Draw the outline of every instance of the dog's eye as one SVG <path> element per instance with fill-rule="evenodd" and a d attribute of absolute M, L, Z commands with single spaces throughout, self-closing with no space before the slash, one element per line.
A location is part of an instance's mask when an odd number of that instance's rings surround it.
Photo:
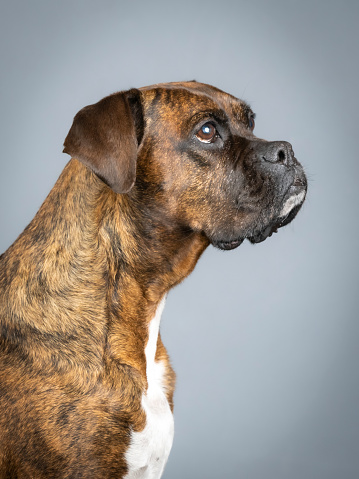
<path fill-rule="evenodd" d="M 254 116 L 250 116 L 248 122 L 248 126 L 251 131 L 253 131 L 255 126 L 255 118 Z"/>
<path fill-rule="evenodd" d="M 215 126 L 211 123 L 205 123 L 196 134 L 197 138 L 202 142 L 207 143 L 212 143 L 218 136 L 217 130 L 216 130 Z"/>

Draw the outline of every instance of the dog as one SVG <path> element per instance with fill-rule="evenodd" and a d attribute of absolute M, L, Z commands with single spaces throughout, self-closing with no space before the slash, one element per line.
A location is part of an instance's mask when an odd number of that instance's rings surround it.
<path fill-rule="evenodd" d="M 125 478 L 160 479 L 170 451 L 173 437 L 173 397 L 175 375 L 159 333 L 160 318 L 167 292 L 190 274 L 203 251 L 211 244 L 222 250 L 235 249 L 247 238 L 251 243 L 259 243 L 293 220 L 304 202 L 307 189 L 306 176 L 289 143 L 282 141 L 269 142 L 254 136 L 255 114 L 245 102 L 214 87 L 193 81 L 154 85 L 113 94 L 77 112 L 64 144 L 64 152 L 72 157 L 35 217 L 15 242 L 0 258 L 0 478 Z"/>

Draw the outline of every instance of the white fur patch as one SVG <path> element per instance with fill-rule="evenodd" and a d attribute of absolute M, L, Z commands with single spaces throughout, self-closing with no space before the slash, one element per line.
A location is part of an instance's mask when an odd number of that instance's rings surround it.
<path fill-rule="evenodd" d="M 296 195 L 291 196 L 285 203 L 280 213 L 279 217 L 282 218 L 287 217 L 291 210 L 298 205 L 304 200 L 305 193 L 303 190 L 302 192 Z"/>
<path fill-rule="evenodd" d="M 155 317 L 151 321 L 149 328 L 149 338 L 145 349 L 146 361 L 146 372 L 148 384 L 148 388 L 142 399 L 142 407 L 146 414 L 146 425 L 143 431 L 139 432 L 132 432 L 130 446 L 125 455 L 128 467 L 128 472 L 124 479 L 159 479 L 162 474 L 172 446 L 174 431 L 174 425 L 173 416 L 168 403 L 164 390 L 163 382 L 165 371 L 165 366 L 163 362 L 155 360 L 160 321 L 165 302 L 165 297 L 158 306 Z"/>

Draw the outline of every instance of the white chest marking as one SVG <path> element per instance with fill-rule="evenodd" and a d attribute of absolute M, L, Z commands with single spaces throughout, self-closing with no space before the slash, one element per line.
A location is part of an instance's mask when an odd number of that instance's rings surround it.
<path fill-rule="evenodd" d="M 162 362 L 156 362 L 155 358 L 160 321 L 165 302 L 165 297 L 158 306 L 155 317 L 151 321 L 149 328 L 149 335 L 147 344 L 145 349 L 146 361 L 146 371 L 148 387 L 142 398 L 142 407 L 146 414 L 146 425 L 142 432 L 132 432 L 130 445 L 125 455 L 128 467 L 128 472 L 124 479 L 159 479 L 162 474 L 170 452 L 173 440 L 174 428 L 173 416 L 168 403 L 164 390 L 163 379 L 164 379 L 165 367 Z"/>

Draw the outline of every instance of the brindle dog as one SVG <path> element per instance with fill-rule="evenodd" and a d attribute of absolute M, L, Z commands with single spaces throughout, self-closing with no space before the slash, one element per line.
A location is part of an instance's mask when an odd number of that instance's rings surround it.
<path fill-rule="evenodd" d="M 172 413 L 175 376 L 158 332 L 159 319 L 166 293 L 192 271 L 202 252 L 211 244 L 223 250 L 233 249 L 247 239 L 253 243 L 262 241 L 294 218 L 305 199 L 307 184 L 302 167 L 295 158 L 290 143 L 268 142 L 253 136 L 254 114 L 246 103 L 213 87 L 195 82 L 158 85 L 117 93 L 81 110 L 76 116 L 65 142 L 65 151 L 73 156 L 34 219 L 15 242 L 0 258 L 0 478 L 157 478 L 161 476 L 171 446 L 173 431 Z"/>

